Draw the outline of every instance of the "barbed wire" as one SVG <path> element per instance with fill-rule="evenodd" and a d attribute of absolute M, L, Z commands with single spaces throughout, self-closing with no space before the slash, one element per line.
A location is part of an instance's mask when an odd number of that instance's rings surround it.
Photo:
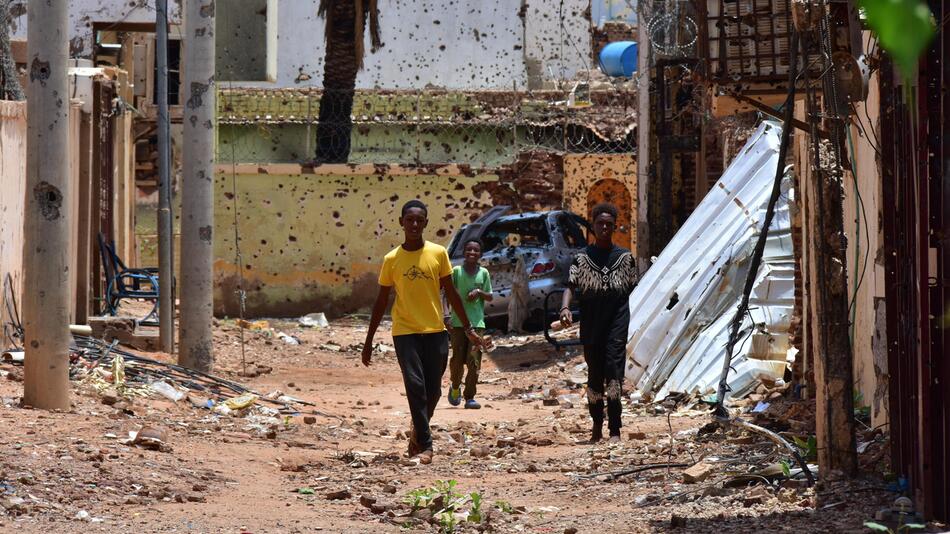
<path fill-rule="evenodd" d="M 219 162 L 252 163 L 309 163 L 315 160 L 318 142 L 325 153 L 349 150 L 348 163 L 444 164 L 457 162 L 487 168 L 514 162 L 520 153 L 535 151 L 565 153 L 630 153 L 636 150 L 635 94 L 631 91 L 613 88 L 589 94 L 582 85 L 572 93 L 565 91 L 527 92 L 361 91 L 355 92 L 352 109 L 348 115 L 344 109 L 320 109 L 326 93 L 315 89 L 260 89 L 222 88 L 218 100 Z M 325 103 L 338 102 L 340 98 L 326 98 Z"/>

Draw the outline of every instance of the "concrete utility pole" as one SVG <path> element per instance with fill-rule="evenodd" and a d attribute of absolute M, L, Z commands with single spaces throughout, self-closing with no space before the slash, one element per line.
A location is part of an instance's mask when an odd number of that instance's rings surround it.
<path fill-rule="evenodd" d="M 215 82 L 214 0 L 184 0 L 185 29 L 183 42 L 184 50 L 184 115 L 181 244 L 181 306 L 179 340 L 179 363 L 186 367 L 211 372 L 213 365 L 212 336 L 213 297 L 212 286 L 213 252 L 213 189 Z"/>
<path fill-rule="evenodd" d="M 648 267 L 651 254 L 651 242 L 649 217 L 650 185 L 650 96 L 649 92 L 651 72 L 650 63 L 650 46 L 645 20 L 645 10 L 638 7 L 638 44 L 637 95 L 638 99 L 637 118 L 638 137 L 637 144 L 637 209 L 636 248 L 634 252 L 638 259 L 639 269 L 644 270 Z"/>
<path fill-rule="evenodd" d="M 68 3 L 31 0 L 28 5 L 28 49 L 29 73 L 27 109 L 28 116 L 26 204 L 24 216 L 23 285 L 23 319 L 25 354 L 24 404 L 38 408 L 68 410 L 70 406 L 68 366 L 69 329 L 68 254 L 71 223 L 68 210 L 70 196 L 68 155 L 69 111 L 67 66 L 68 50 Z"/>
<path fill-rule="evenodd" d="M 171 204 L 171 184 L 170 131 L 168 109 L 168 45 L 167 0 L 156 0 L 156 64 L 157 70 L 156 87 L 158 114 L 157 129 L 158 144 L 159 202 L 157 226 L 159 237 L 159 312 L 160 339 L 162 351 L 169 353 L 174 353 L 174 291 L 173 230 Z"/>

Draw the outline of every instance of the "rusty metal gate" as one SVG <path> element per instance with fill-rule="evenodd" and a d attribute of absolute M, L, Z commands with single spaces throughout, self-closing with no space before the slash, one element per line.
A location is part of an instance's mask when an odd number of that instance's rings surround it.
<path fill-rule="evenodd" d="M 886 253 L 886 301 L 892 465 L 897 474 L 906 478 L 910 492 L 927 517 L 950 520 L 950 356 L 947 352 L 950 333 L 950 263 L 947 258 L 950 247 L 950 173 L 947 127 L 948 97 L 948 53 L 950 46 L 942 30 L 921 62 L 917 84 L 908 91 L 899 82 L 899 74 L 889 65 L 883 66 L 881 81 L 882 105 L 881 142 L 884 204 L 882 208 Z M 942 21 L 947 15 L 948 0 L 931 0 L 930 5 L 937 20 Z"/>

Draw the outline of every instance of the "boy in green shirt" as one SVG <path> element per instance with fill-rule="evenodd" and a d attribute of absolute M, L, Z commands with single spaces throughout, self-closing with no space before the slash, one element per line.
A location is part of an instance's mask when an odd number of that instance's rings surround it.
<path fill-rule="evenodd" d="M 470 240 L 464 244 L 464 265 L 454 267 L 451 275 L 453 284 L 462 298 L 465 311 L 471 325 L 481 338 L 485 328 L 484 315 L 484 303 L 492 301 L 492 289 L 490 276 L 487 270 L 479 264 L 482 254 L 481 242 L 477 240 Z M 466 366 L 468 370 L 465 380 L 464 396 L 466 409 L 480 409 L 480 405 L 475 399 L 476 389 L 482 354 L 481 348 L 469 339 L 457 314 L 453 311 L 449 320 L 452 355 L 450 362 L 450 373 L 451 385 L 448 395 L 448 402 L 454 406 L 460 405 L 461 397 L 460 387 Z"/>

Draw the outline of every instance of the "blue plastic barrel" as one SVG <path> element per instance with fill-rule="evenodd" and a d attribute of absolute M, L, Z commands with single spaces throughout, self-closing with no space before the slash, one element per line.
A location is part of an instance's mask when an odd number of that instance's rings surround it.
<path fill-rule="evenodd" d="M 604 46 L 599 55 L 600 67 L 605 74 L 612 77 L 630 77 L 637 69 L 637 43 L 632 41 L 611 42 Z"/>

